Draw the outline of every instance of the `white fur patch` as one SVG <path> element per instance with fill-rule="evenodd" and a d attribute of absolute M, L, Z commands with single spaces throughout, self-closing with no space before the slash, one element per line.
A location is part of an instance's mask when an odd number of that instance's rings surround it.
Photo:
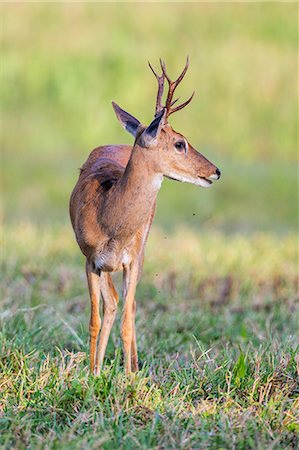
<path fill-rule="evenodd" d="M 189 146 L 188 142 L 184 137 L 185 144 L 186 154 L 188 152 Z"/>
<path fill-rule="evenodd" d="M 181 175 L 173 172 L 171 172 L 166 175 L 165 173 L 165 175 L 169 177 L 179 181 L 188 183 L 201 186 L 202 187 L 210 187 L 212 183 L 207 180 L 203 178 L 197 177 L 199 178 L 195 178 L 184 176 Z"/>
<path fill-rule="evenodd" d="M 129 255 L 126 250 L 123 252 L 122 259 L 122 264 L 127 265 L 130 263 L 130 259 Z"/>
<path fill-rule="evenodd" d="M 217 180 L 219 179 L 219 176 L 216 174 L 212 174 L 212 175 L 208 177 L 208 179 Z"/>
<path fill-rule="evenodd" d="M 163 175 L 161 174 L 156 174 L 152 180 L 152 186 L 155 190 L 159 190 L 161 187 L 163 179 Z"/>
<path fill-rule="evenodd" d="M 101 270 L 105 265 L 106 264 L 106 260 L 104 256 L 102 255 L 98 256 L 96 256 L 94 262 L 96 268 Z"/>

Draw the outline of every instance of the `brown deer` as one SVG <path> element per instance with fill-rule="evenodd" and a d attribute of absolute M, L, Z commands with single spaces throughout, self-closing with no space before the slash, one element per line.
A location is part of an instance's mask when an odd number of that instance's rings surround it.
<path fill-rule="evenodd" d="M 177 100 L 172 100 L 175 90 L 185 75 L 189 64 L 188 57 L 184 69 L 176 81 L 171 81 L 166 71 L 165 63 L 160 59 L 162 73 L 160 77 L 149 64 L 158 82 L 155 116 L 149 126 L 144 126 L 134 117 L 120 108 L 116 103 L 112 103 L 117 117 L 124 128 L 135 137 L 134 145 L 106 145 L 94 149 L 81 169 L 79 178 L 70 198 L 70 216 L 78 244 L 86 259 L 86 270 L 91 306 L 90 327 L 90 368 L 92 373 L 99 374 L 103 363 L 106 347 L 115 318 L 118 301 L 118 296 L 111 277 L 112 272 L 123 270 L 123 283 L 122 292 L 124 303 L 121 331 L 123 345 L 125 369 L 126 374 L 138 370 L 138 363 L 135 328 L 135 315 L 136 311 L 135 292 L 142 270 L 145 246 L 155 212 L 156 198 L 164 177 L 205 187 L 209 187 L 213 181 L 221 178 L 219 169 L 193 148 L 183 135 L 174 131 L 168 122 L 168 116 L 184 107 L 192 100 L 194 94 L 181 105 L 174 107 Z M 165 106 L 161 105 L 165 79 L 168 83 L 168 92 Z M 100 295 L 103 303 L 103 322 L 100 317 Z"/>

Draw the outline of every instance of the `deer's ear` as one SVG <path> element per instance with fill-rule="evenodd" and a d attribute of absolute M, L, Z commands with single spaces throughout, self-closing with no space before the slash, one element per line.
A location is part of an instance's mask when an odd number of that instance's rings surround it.
<path fill-rule="evenodd" d="M 144 147 L 148 147 L 152 146 L 156 144 L 157 137 L 158 137 L 162 128 L 165 123 L 166 109 L 163 109 L 151 123 L 144 131 L 141 136 L 142 140 L 142 144 Z"/>
<path fill-rule="evenodd" d="M 114 102 L 111 102 L 117 117 L 123 127 L 130 133 L 135 137 L 136 137 L 136 135 L 137 129 L 140 124 L 140 122 L 134 117 L 122 109 Z"/>

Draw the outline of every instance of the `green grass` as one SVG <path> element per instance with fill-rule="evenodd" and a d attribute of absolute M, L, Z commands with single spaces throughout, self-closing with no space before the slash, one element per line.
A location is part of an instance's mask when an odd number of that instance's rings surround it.
<path fill-rule="evenodd" d="M 0 387 L 0 448 L 102 449 L 297 449 L 299 428 L 298 276 L 297 65 L 298 31 L 296 3 L 154 3 L 0 4 L 2 57 L 0 90 L 1 138 L 1 204 L 4 220 L 1 233 Z M 159 195 L 155 225 L 148 242 L 144 272 L 137 291 L 137 338 L 142 371 L 128 379 L 124 376 L 119 328 L 122 304 L 109 341 L 104 371 L 97 379 L 88 374 L 88 334 L 89 304 L 82 256 L 76 245 L 68 218 L 68 200 L 80 168 L 92 148 L 105 143 L 131 143 L 133 139 L 120 128 L 109 103 L 114 100 L 145 123 L 152 119 L 156 88 L 147 60 L 156 66 L 161 55 L 175 78 L 189 53 L 190 69 L 179 92 L 183 99 L 196 89 L 196 96 L 186 110 L 170 117 L 175 129 L 184 133 L 193 145 L 222 169 L 222 179 L 207 191 L 166 180 Z M 119 274 L 115 284 L 120 288 Z"/>
<path fill-rule="evenodd" d="M 69 228 L 41 230 L 30 225 L 5 229 L 6 258 L 3 270 L 4 309 L 1 315 L 1 444 L 6 448 L 100 448 L 216 448 L 265 449 L 297 448 L 298 442 L 298 388 L 299 362 L 297 333 L 298 329 L 297 258 L 295 234 L 279 238 L 274 235 L 228 236 L 218 233 L 199 236 L 188 229 L 180 229 L 174 234 L 164 234 L 158 229 L 154 229 L 149 242 L 144 274 L 138 289 L 137 335 L 142 371 L 127 380 L 123 371 L 119 326 L 120 310 L 108 347 L 105 368 L 98 379 L 88 374 L 88 325 L 89 307 L 82 260 L 76 248 Z M 14 246 L 18 253 L 8 251 Z"/>

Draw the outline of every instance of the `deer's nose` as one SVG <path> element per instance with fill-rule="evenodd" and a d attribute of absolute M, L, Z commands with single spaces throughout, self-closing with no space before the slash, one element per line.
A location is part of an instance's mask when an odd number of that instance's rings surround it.
<path fill-rule="evenodd" d="M 215 170 L 212 175 L 211 174 L 208 178 L 208 180 L 212 181 L 210 180 L 219 180 L 219 179 L 221 175 L 221 173 L 219 169 L 217 168 L 215 168 Z"/>

